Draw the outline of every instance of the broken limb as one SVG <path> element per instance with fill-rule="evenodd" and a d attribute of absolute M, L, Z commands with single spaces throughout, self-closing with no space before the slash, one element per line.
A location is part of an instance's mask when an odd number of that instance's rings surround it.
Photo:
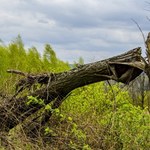
<path fill-rule="evenodd" d="M 112 79 L 118 82 L 127 83 L 133 80 L 142 73 L 145 67 L 141 58 L 141 49 L 138 47 L 123 54 L 104 60 L 88 64 L 82 65 L 76 68 L 72 69 L 68 71 L 57 73 L 40 74 L 34 75 L 26 74 L 25 78 L 21 79 L 28 85 L 34 85 L 35 83 L 44 84 L 43 86 L 32 93 L 26 95 L 22 97 L 23 96 L 14 97 L 10 100 L 6 100 L 4 104 L 0 108 L 0 130 L 8 131 L 13 128 L 18 124 L 24 121 L 28 117 L 36 112 L 43 107 L 37 103 L 34 103 L 30 105 L 27 105 L 28 101 L 28 97 L 29 95 L 43 100 L 45 105 L 50 103 L 54 101 L 58 97 L 62 97 L 56 102 L 61 104 L 64 100 L 65 96 L 75 89 L 89 84 L 98 82 Z M 134 72 L 131 77 L 131 71 Z M 13 73 L 15 72 L 10 72 Z"/>

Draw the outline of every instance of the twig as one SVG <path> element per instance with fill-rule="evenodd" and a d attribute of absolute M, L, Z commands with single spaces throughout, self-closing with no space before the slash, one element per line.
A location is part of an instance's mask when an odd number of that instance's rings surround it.
<path fill-rule="evenodd" d="M 27 75 L 27 73 L 22 72 L 18 70 L 7 70 L 8 73 L 12 73 L 21 75 L 26 77 Z"/>
<path fill-rule="evenodd" d="M 141 33 L 144 41 L 145 46 L 146 46 L 145 42 L 146 40 L 143 32 L 141 28 L 137 22 L 133 19 L 131 19 L 137 26 Z"/>

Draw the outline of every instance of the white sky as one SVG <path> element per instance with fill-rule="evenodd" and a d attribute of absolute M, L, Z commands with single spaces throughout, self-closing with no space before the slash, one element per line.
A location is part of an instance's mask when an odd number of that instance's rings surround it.
<path fill-rule="evenodd" d="M 140 32 L 135 23 L 130 19 L 134 19 L 140 26 L 146 36 L 149 31 L 150 22 L 146 17 L 150 16 L 150 6 L 150 1 L 134 0 L 0 0 L 0 38 L 6 43 L 10 42 L 19 34 L 20 34 L 26 47 L 35 46 L 42 53 L 45 43 L 50 43 L 57 55 L 61 60 L 67 61 L 71 63 L 78 60 L 80 56 L 84 58 L 85 62 L 89 62 L 104 59 L 121 53 L 136 47 L 140 46 L 144 47 L 143 40 Z"/>

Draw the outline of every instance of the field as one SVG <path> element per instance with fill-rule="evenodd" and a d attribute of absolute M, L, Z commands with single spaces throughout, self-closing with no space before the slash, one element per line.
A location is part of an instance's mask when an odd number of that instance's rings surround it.
<path fill-rule="evenodd" d="M 145 74 L 142 74 L 129 85 L 127 85 L 111 81 L 107 81 L 96 83 L 73 90 L 58 109 L 53 109 L 52 116 L 46 125 L 42 128 L 42 132 L 39 128 L 35 137 L 31 137 L 25 133 L 22 122 L 10 130 L 9 133 L 4 133 L 0 126 L 0 149 L 31 150 L 50 150 L 48 149 L 57 150 L 149 150 L 150 144 L 150 101 L 149 103 L 150 95 L 149 90 L 146 89 L 147 81 Z M 34 46 L 28 50 L 26 50 L 20 36 L 18 36 L 14 41 L 7 45 L 1 44 L 0 47 L 0 105 L 3 106 L 4 100 L 14 95 L 15 91 L 15 86 L 21 77 L 17 75 L 7 73 L 6 70 L 10 69 L 21 70 L 21 71 L 35 74 L 49 72 L 61 72 L 69 70 L 79 64 L 85 63 L 81 57 L 76 63 L 70 65 L 68 62 L 64 62 L 58 59 L 56 54 L 49 44 L 46 44 L 44 50 L 42 57 Z M 34 97 L 29 97 L 29 103 L 35 101 L 42 102 Z M 30 91 L 25 91 L 20 94 L 22 95 L 32 92 L 30 88 Z M 44 104 L 45 109 L 49 109 L 50 106 Z M 42 114 L 42 110 L 38 113 Z"/>

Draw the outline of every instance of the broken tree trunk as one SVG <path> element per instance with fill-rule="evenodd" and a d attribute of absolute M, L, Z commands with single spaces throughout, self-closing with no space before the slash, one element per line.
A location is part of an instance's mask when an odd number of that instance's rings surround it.
<path fill-rule="evenodd" d="M 33 85 L 37 83 L 42 84 L 41 88 L 37 89 L 35 92 L 28 94 L 31 96 L 36 97 L 43 100 L 44 104 L 48 104 L 52 101 L 52 109 L 58 108 L 61 104 L 65 98 L 71 91 L 75 89 L 89 84 L 106 80 L 113 80 L 127 84 L 141 74 L 145 67 L 142 61 L 141 56 L 141 48 L 138 47 L 128 52 L 121 55 L 104 60 L 93 63 L 82 65 L 69 71 L 58 73 L 51 73 L 35 75 L 28 74 L 12 70 L 8 70 L 9 73 L 16 73 L 25 76 L 18 84 L 18 91 L 11 99 L 7 99 L 1 107 L 0 105 L 0 131 L 8 131 L 13 128 L 18 124 L 24 121 L 28 117 L 43 107 L 44 106 L 37 103 L 32 103 L 29 105 L 27 105 L 28 101 L 28 95 L 21 97 L 19 97 L 16 95 L 24 89 Z M 42 115 L 40 119 L 42 125 L 44 125 L 49 119 L 51 115 L 51 111 L 45 111 Z M 32 121 L 32 127 L 36 125 Z M 30 124 L 26 124 L 26 126 L 30 126 Z M 38 121 L 39 116 L 38 119 L 33 119 Z"/>
<path fill-rule="evenodd" d="M 147 38 L 145 42 L 146 49 L 146 53 L 147 61 L 144 60 L 145 66 L 145 70 L 144 70 L 146 74 L 147 75 L 149 80 L 149 85 L 148 83 L 149 87 L 150 90 L 150 33 L 149 31 Z M 148 99 L 148 109 L 150 113 L 150 99 Z"/>

